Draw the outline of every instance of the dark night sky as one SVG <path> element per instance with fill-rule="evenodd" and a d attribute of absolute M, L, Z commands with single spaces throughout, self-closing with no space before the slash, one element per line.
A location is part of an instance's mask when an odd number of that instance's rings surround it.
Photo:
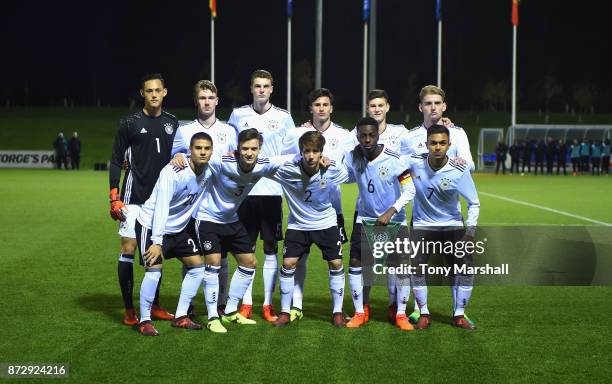
<path fill-rule="evenodd" d="M 5 55 L 1 61 L 3 79 L 2 104 L 9 98 L 13 104 L 24 104 L 27 84 L 29 104 L 44 105 L 58 104 L 65 95 L 80 105 L 91 105 L 100 97 L 104 104 L 124 106 L 138 91 L 140 77 L 147 72 L 163 72 L 169 90 L 168 107 L 190 107 L 191 86 L 200 78 L 208 78 L 210 31 L 208 1 L 91 2 L 60 1 L 37 4 L 26 2 L 3 5 L 3 23 L 1 27 Z M 572 86 L 581 83 L 592 83 L 598 90 L 597 111 L 612 111 L 612 78 L 609 67 L 612 40 L 600 1 L 588 0 L 577 2 L 545 0 L 522 0 L 519 30 L 519 86 L 525 108 L 537 109 L 536 98 L 545 74 L 553 74 L 564 90 L 553 102 L 553 108 L 561 109 L 572 96 Z M 511 0 L 484 0 L 456 1 L 444 0 L 444 61 L 443 84 L 450 103 L 467 110 L 478 99 L 484 81 L 505 82 L 509 87 L 511 78 L 512 31 L 510 21 Z M 275 93 L 272 100 L 281 107 L 285 105 L 286 47 L 286 2 L 282 0 L 255 1 L 241 0 L 218 0 L 216 80 L 224 106 L 229 106 L 228 89 L 233 85 L 242 86 L 244 99 L 248 100 L 248 76 L 254 69 L 267 68 L 275 75 Z M 410 78 L 414 89 L 435 81 L 437 30 L 434 13 L 435 0 L 378 0 L 378 87 L 388 89 L 393 103 L 412 103 Z M 334 91 L 339 107 L 360 110 L 362 58 L 362 0 L 324 0 L 323 85 Z M 314 67 L 315 0 L 294 0 L 293 38 L 294 64 L 305 59 Z M 294 101 L 300 99 L 295 89 Z"/>

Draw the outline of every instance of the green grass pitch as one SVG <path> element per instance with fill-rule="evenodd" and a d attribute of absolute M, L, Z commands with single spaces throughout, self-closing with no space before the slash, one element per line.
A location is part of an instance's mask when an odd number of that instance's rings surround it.
<path fill-rule="evenodd" d="M 607 382 L 612 375 L 612 326 L 612 287 L 476 287 L 467 313 L 477 322 L 478 331 L 469 332 L 449 326 L 451 300 L 447 287 L 431 287 L 430 304 L 434 322 L 429 330 L 404 333 L 385 322 L 386 294 L 384 287 L 375 287 L 372 292 L 373 321 L 358 330 L 336 329 L 330 324 L 330 304 L 326 267 L 317 248 L 311 254 L 305 292 L 303 321 L 283 329 L 275 329 L 261 319 L 262 279 L 258 270 L 254 290 L 256 327 L 230 326 L 227 335 L 214 335 L 207 331 L 193 332 L 171 328 L 168 322 L 155 322 L 162 336 L 148 339 L 121 323 L 122 305 L 116 275 L 118 249 L 117 224 L 108 216 L 107 173 L 88 171 L 72 172 L 49 170 L 0 170 L 0 194 L 2 198 L 0 242 L 0 286 L 2 309 L 0 313 L 0 363 L 70 363 L 70 381 L 79 382 L 285 382 L 456 382 Z M 475 175 L 478 190 L 532 203 L 612 224 L 611 178 L 575 177 L 492 176 Z M 590 225 L 586 221 L 481 195 L 480 223 L 499 225 L 505 223 L 558 224 Z M 177 261 L 166 262 L 160 301 L 169 309 L 174 310 L 180 289 L 180 267 Z M 345 214 L 349 225 L 356 192 L 354 187 L 346 187 L 343 194 Z M 135 266 L 136 276 L 136 298 L 143 269 Z M 205 313 L 201 292 L 196 299 L 198 313 Z M 345 296 L 345 312 L 352 313 L 351 297 Z"/>

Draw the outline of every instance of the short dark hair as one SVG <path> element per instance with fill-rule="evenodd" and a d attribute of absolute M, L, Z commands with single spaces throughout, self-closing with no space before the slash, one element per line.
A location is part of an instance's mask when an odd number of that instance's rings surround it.
<path fill-rule="evenodd" d="M 308 131 L 302 135 L 299 139 L 299 144 L 300 154 L 304 149 L 304 147 L 309 146 L 313 146 L 318 149 L 322 153 L 325 143 L 325 138 L 320 132 L 316 131 Z"/>
<path fill-rule="evenodd" d="M 210 141 L 211 144 L 213 144 L 213 141 L 211 137 L 208 133 L 204 132 L 197 132 L 191 137 L 190 142 L 190 147 L 193 147 L 194 143 L 198 140 L 205 140 Z"/>
<path fill-rule="evenodd" d="M 377 128 L 379 127 L 379 123 L 373 118 L 369 116 L 367 116 L 359 119 L 356 125 L 357 130 L 359 131 L 360 127 L 370 125 L 374 126 Z"/>
<path fill-rule="evenodd" d="M 325 88 L 321 88 L 311 91 L 308 97 L 309 103 L 310 106 L 317 98 L 322 97 L 328 97 L 330 100 L 330 104 L 333 105 L 334 99 L 333 95 L 329 89 Z"/>
<path fill-rule="evenodd" d="M 145 82 L 152 80 L 160 80 L 163 86 L 165 87 L 165 82 L 161 74 L 159 73 L 150 73 L 143 76 L 141 82 L 141 89 L 144 89 L 144 86 Z"/>
<path fill-rule="evenodd" d="M 436 124 L 431 126 L 427 129 L 427 137 L 428 139 L 430 135 L 437 134 L 446 134 L 450 139 L 450 134 L 448 128 L 443 125 Z"/>
<path fill-rule="evenodd" d="M 258 139 L 259 143 L 260 148 L 261 147 L 263 143 L 263 137 L 259 131 L 257 129 L 253 128 L 249 128 L 240 132 L 238 136 L 238 148 L 243 142 L 248 141 L 254 139 Z"/>
<path fill-rule="evenodd" d="M 386 91 L 381 89 L 373 89 L 368 92 L 367 97 L 367 103 L 376 98 L 384 98 L 389 104 L 389 97 Z"/>

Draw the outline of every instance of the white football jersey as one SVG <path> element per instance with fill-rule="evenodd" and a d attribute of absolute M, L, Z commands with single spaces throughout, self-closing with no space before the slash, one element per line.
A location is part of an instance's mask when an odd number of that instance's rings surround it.
<path fill-rule="evenodd" d="M 260 114 L 253 109 L 251 105 L 246 105 L 233 110 L 228 123 L 235 128 L 238 134 L 245 129 L 256 128 L 263 136 L 263 144 L 261 150 L 260 156 L 265 157 L 270 157 L 282 155 L 283 145 L 283 141 L 288 131 L 296 127 L 291 116 L 287 111 L 272 105 L 266 112 Z M 250 195 L 274 196 L 282 196 L 282 190 L 279 184 L 271 180 L 266 179 L 257 184 L 252 190 Z"/>
<path fill-rule="evenodd" d="M 344 166 L 348 169 L 350 180 L 357 183 L 359 190 L 359 195 L 357 209 L 358 214 L 356 222 L 361 224 L 363 219 L 376 219 L 384 213 L 391 207 L 396 207 L 397 213 L 390 219 L 395 222 L 405 223 L 406 218 L 405 207 L 406 201 L 396 206 L 402 193 L 402 185 L 410 183 L 409 161 L 407 156 L 401 156 L 385 147 L 376 158 L 371 161 L 354 158 L 354 151 L 349 152 L 344 160 Z"/>
<path fill-rule="evenodd" d="M 261 178 L 274 172 L 283 164 L 292 159 L 292 156 L 285 156 L 269 158 L 258 158 L 255 166 L 250 172 L 245 172 L 240 168 L 238 159 L 232 156 L 225 156 L 219 157 L 215 156 L 208 162 L 213 174 L 212 180 L 203 199 L 197 210 L 193 212 L 193 217 L 199 220 L 223 224 L 235 222 L 239 220 L 237 212 L 240 205 Z"/>
<path fill-rule="evenodd" d="M 353 149 L 354 145 L 351 139 L 351 134 L 339 125 L 332 122 L 325 131 L 321 132 L 326 141 L 323 150 L 323 155 L 340 163 L 347 152 Z M 305 133 L 311 131 L 318 131 L 313 127 L 308 127 L 300 126 L 288 132 L 288 137 L 285 141 L 285 148 L 284 153 L 296 154 L 300 154 L 299 145 L 299 138 Z M 338 215 L 342 214 L 341 191 L 340 186 L 338 186 L 332 200 L 332 204 Z"/>
<path fill-rule="evenodd" d="M 457 126 L 449 127 L 450 138 L 451 145 L 447 154 L 450 158 L 459 157 L 465 160 L 471 172 L 474 171 L 475 167 L 471 153 L 468 139 L 464 130 Z M 407 136 L 402 140 L 400 153 L 405 154 L 419 154 L 428 152 L 427 143 L 427 130 L 422 123 L 421 125 L 409 130 Z"/>
<path fill-rule="evenodd" d="M 220 156 L 225 155 L 229 152 L 237 149 L 237 138 L 236 131 L 233 127 L 218 119 L 208 128 L 201 125 L 199 121 L 196 119 L 189 124 L 180 126 L 177 130 L 173 143 L 172 151 L 171 155 L 173 156 L 177 153 L 182 153 L 189 154 L 190 141 L 192 136 L 196 133 L 200 132 L 204 132 L 210 135 L 213 141 L 213 153 L 217 154 Z"/>
<path fill-rule="evenodd" d="M 451 159 L 441 169 L 434 171 L 428 163 L 428 154 L 413 154 L 408 158 L 413 182 L 416 190 L 412 214 L 413 226 L 460 227 L 465 225 L 460 211 L 459 196 L 463 196 L 467 202 L 467 217 L 465 224 L 469 227 L 476 227 L 480 206 L 476 188 L 467 165 L 459 165 Z"/>
<path fill-rule="evenodd" d="M 322 169 L 310 178 L 301 168 L 301 155 L 295 155 L 291 161 L 284 164 L 271 177 L 281 184 L 286 197 L 289 210 L 287 229 L 306 231 L 323 230 L 337 225 L 336 212 L 331 203 L 337 186 L 349 180 L 348 173 L 344 167 L 338 166 L 334 160 L 327 169 Z"/>
<path fill-rule="evenodd" d="M 189 166 L 181 170 L 176 170 L 172 165 L 168 164 L 162 170 L 149 199 L 142 205 L 137 219 L 142 226 L 152 230 L 151 240 L 155 244 L 162 244 L 164 234 L 179 233 L 185 228 L 191 218 L 193 213 L 206 193 L 203 193 L 212 177 L 211 168 L 207 165 L 201 175 L 197 176 Z"/>
<path fill-rule="evenodd" d="M 408 131 L 404 125 L 388 124 L 388 122 L 385 129 L 379 136 L 378 144 L 384 144 L 385 148 L 397 153 L 400 153 L 401 149 L 401 145 L 402 141 L 406 138 Z M 357 136 L 357 131 L 355 127 L 351 132 L 352 144 L 352 149 L 359 144 Z"/>

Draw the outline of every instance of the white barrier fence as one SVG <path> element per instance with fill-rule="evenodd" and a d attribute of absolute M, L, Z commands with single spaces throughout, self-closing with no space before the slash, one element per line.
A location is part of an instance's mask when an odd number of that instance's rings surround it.
<path fill-rule="evenodd" d="M 55 165 L 55 155 L 54 151 L 19 150 L 0 150 L 0 168 L 53 168 Z"/>

